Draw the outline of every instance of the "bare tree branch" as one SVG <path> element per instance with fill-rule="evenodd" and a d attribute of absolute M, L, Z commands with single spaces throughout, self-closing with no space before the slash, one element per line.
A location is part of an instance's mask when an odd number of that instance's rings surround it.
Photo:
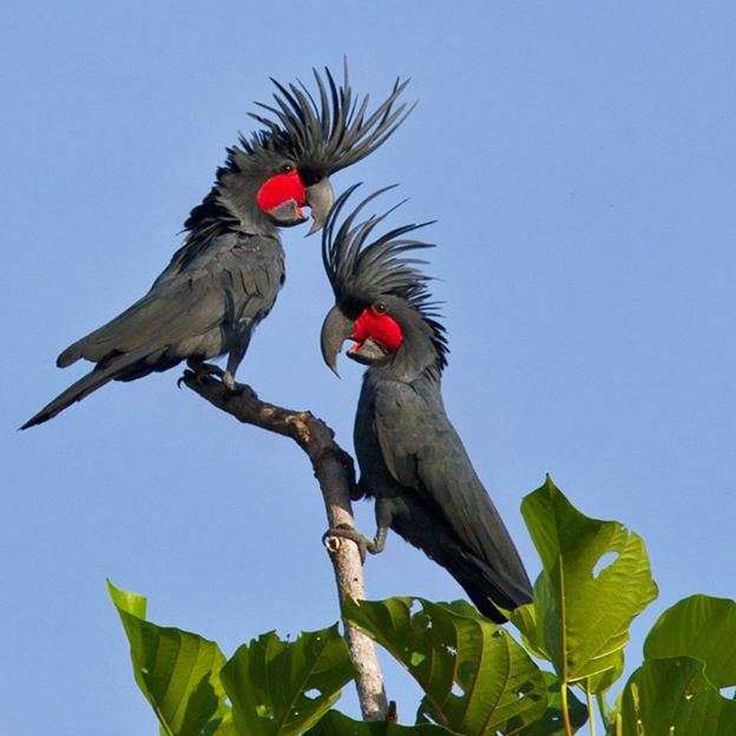
<path fill-rule="evenodd" d="M 344 525 L 354 527 L 350 493 L 355 484 L 355 471 L 352 457 L 335 442 L 333 430 L 323 421 L 315 417 L 308 411 L 291 410 L 261 401 L 249 386 L 237 383 L 233 391 L 227 389 L 219 380 L 206 376 L 196 376 L 194 372 L 186 370 L 181 380 L 184 384 L 219 409 L 230 414 L 239 421 L 293 439 L 308 456 L 324 499 L 329 528 Z M 348 648 L 357 673 L 356 686 L 364 720 L 384 720 L 388 711 L 382 674 L 374 643 L 366 636 L 344 620 Z M 349 596 L 356 601 L 366 598 L 362 564 L 357 546 L 351 541 L 331 536 L 327 544 L 334 570 L 340 601 Z"/>

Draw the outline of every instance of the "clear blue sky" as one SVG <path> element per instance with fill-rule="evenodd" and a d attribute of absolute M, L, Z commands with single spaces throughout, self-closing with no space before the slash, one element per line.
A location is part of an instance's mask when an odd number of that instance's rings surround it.
<path fill-rule="evenodd" d="M 30 736 L 94 733 L 103 736 L 155 733 L 153 717 L 133 685 L 123 634 L 104 590 L 104 577 L 150 596 L 153 620 L 205 633 L 231 653 L 238 643 L 273 627 L 284 633 L 327 625 L 338 616 L 330 567 L 319 541 L 325 526 L 322 504 L 305 459 L 286 441 L 237 424 L 176 384 L 177 372 L 106 388 L 46 426 L 19 434 L 14 428 L 80 374 L 52 366 L 59 349 L 115 314 L 146 290 L 177 246 L 184 217 L 206 192 L 226 146 L 252 127 L 244 113 L 269 93 L 268 77 L 308 77 L 311 65 L 339 65 L 347 52 L 356 88 L 381 95 L 397 74 L 410 75 L 419 108 L 379 154 L 335 178 L 338 189 L 362 179 L 370 189 L 397 181 L 410 198 L 400 217 L 439 220 L 428 235 L 440 245 L 432 255 L 437 295 L 445 300 L 452 353 L 444 384 L 446 403 L 533 576 L 539 568 L 518 510 L 521 498 L 549 472 L 577 505 L 591 516 L 621 520 L 645 537 L 662 597 L 635 626 L 631 660 L 638 659 L 643 634 L 663 607 L 694 591 L 733 597 L 736 347 L 734 325 L 736 7 L 731 3 L 336 3 L 50 2 L 6 3 L 0 25 L 3 263 L 0 288 L 3 345 L 0 530 L 2 731 Z M 287 232 L 288 279 L 274 312 L 260 328 L 239 375 L 271 400 L 314 410 L 336 427 L 340 441 L 349 447 L 361 369 L 350 363 L 339 382 L 320 362 L 317 331 L 331 300 L 314 239 Z M 460 596 L 448 575 L 394 536 L 385 554 L 366 568 L 371 597 L 416 593 L 438 600 Z M 406 722 L 412 716 L 416 693 L 405 674 L 391 669 L 388 684 Z M 358 509 L 361 526 L 372 529 L 372 508 L 364 503 Z"/>

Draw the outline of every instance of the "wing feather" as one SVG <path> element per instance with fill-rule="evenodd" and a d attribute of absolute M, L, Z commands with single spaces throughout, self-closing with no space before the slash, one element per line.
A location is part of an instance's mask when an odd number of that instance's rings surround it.
<path fill-rule="evenodd" d="M 67 348 L 58 358 L 57 364 L 62 367 L 82 358 L 98 363 L 108 356 L 144 350 L 154 351 L 203 335 L 219 326 L 243 320 L 257 320 L 270 310 L 280 287 L 280 277 L 283 273 L 283 252 L 279 244 L 264 243 L 258 238 L 241 238 L 228 234 L 214 239 L 204 251 L 179 272 L 157 280 L 147 294 L 115 318 Z"/>
<path fill-rule="evenodd" d="M 423 389 L 415 385 L 396 382 L 378 393 L 375 406 L 376 432 L 385 464 L 395 480 L 403 486 L 414 490 L 438 512 L 467 551 L 521 586 L 530 586 L 517 551 L 499 514 L 475 471 L 459 436 L 446 415 L 439 392 Z"/>

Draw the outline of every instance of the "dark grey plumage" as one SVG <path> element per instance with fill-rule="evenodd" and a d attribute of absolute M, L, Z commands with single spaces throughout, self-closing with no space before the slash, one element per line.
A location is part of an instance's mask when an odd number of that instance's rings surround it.
<path fill-rule="evenodd" d="M 446 336 L 428 288 L 428 277 L 417 268 L 422 262 L 410 256 L 429 245 L 403 237 L 423 225 L 406 225 L 369 241 L 384 216 L 373 216 L 355 225 L 358 214 L 376 195 L 367 198 L 337 226 L 351 190 L 339 198 L 323 231 L 323 261 L 337 300 L 323 327 L 322 346 L 326 362 L 333 368 L 339 346 L 351 333 L 362 311 L 372 307 L 397 321 L 403 332 L 403 342 L 396 352 L 383 354 L 371 351 L 364 357 L 356 346 L 348 355 L 368 364 L 357 409 L 354 433 L 355 450 L 361 473 L 359 490 L 366 496 L 375 498 L 378 533 L 368 550 L 379 551 L 389 527 L 448 570 L 483 614 L 498 622 L 506 620 L 500 609 L 511 610 L 531 600 L 531 586 L 517 551 L 495 507 L 475 471 L 458 434 L 446 414 L 441 392 L 441 378 L 447 355 Z"/>
<path fill-rule="evenodd" d="M 368 156 L 391 135 L 411 111 L 399 99 L 407 83 L 397 80 L 385 101 L 368 115 L 368 97 L 355 99 L 345 65 L 344 80 L 339 87 L 327 68 L 323 77 L 314 70 L 319 104 L 303 84 L 285 86 L 277 82 L 273 105 L 259 105 L 266 113 L 252 115 L 263 127 L 228 150 L 226 164 L 217 170 L 215 184 L 199 206 L 193 209 L 185 224 L 186 240 L 146 295 L 110 322 L 66 348 L 56 361 L 63 368 L 82 358 L 96 364 L 94 368 L 25 423 L 23 429 L 45 422 L 111 380 L 127 381 L 170 368 L 187 359 L 193 366 L 221 355 L 228 354 L 226 379 L 231 380 L 244 356 L 255 326 L 269 313 L 285 280 L 284 255 L 277 229 L 306 221 L 298 202 L 290 201 L 272 213 L 261 211 L 255 199 L 266 181 L 282 172 L 295 171 L 306 188 L 306 205 L 311 206 L 315 230 L 321 228 L 334 199 L 328 176 Z"/>

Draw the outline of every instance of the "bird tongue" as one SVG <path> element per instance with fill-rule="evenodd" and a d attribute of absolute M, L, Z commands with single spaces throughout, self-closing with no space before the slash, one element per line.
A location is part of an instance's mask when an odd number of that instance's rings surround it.
<path fill-rule="evenodd" d="M 347 357 L 359 363 L 366 365 L 371 365 L 383 359 L 387 353 L 386 348 L 379 342 L 368 336 L 364 341 L 355 343 L 346 353 Z"/>

